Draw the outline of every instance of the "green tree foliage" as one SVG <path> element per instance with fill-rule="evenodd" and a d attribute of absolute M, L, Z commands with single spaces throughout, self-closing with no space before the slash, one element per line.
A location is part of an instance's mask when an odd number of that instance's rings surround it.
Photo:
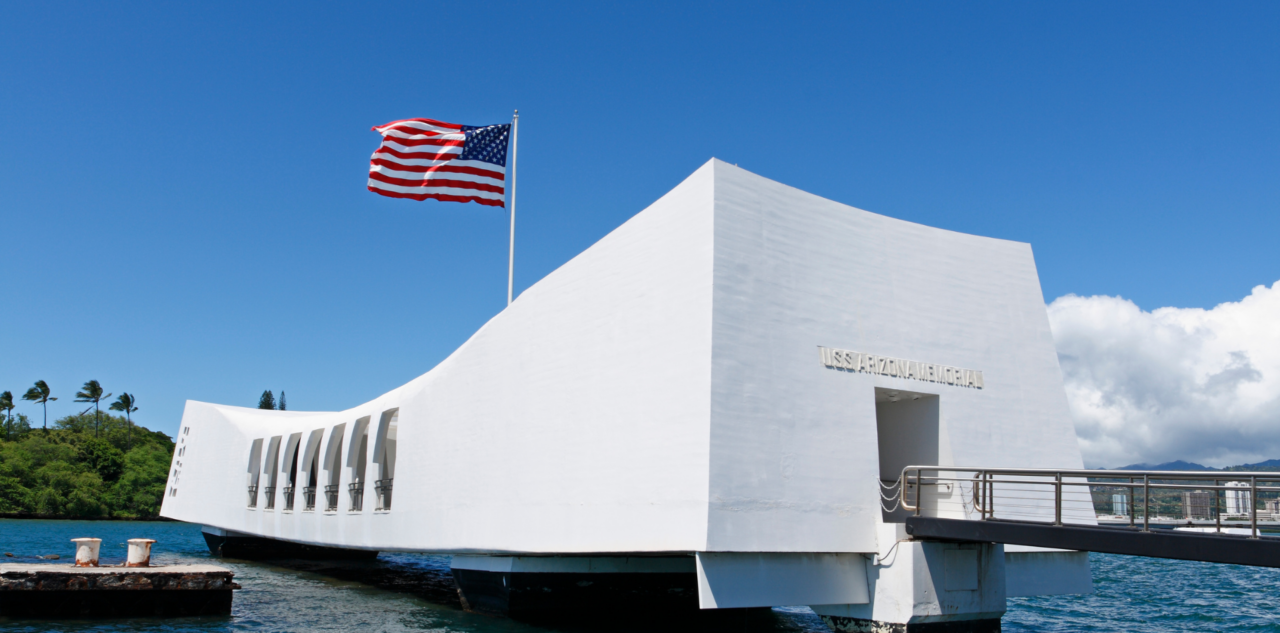
<path fill-rule="evenodd" d="M 88 412 L 56 420 L 55 427 L 44 432 L 31 432 L 28 420 L 20 414 L 10 439 L 0 441 L 0 513 L 26 513 L 70 518 L 85 517 L 153 517 L 158 514 L 174 449 L 174 441 L 164 434 L 133 425 L 127 417 L 103 414 L 95 422 L 95 413 Z"/>
<path fill-rule="evenodd" d="M 110 406 L 110 410 L 119 411 L 124 412 L 129 425 L 129 429 L 127 446 L 131 449 L 132 432 L 131 413 L 138 410 L 136 397 L 124 391 Z"/>
<path fill-rule="evenodd" d="M 6 391 L 0 394 L 0 415 L 3 415 L 3 422 L 5 433 L 5 440 L 9 439 L 11 430 L 11 421 L 12 411 L 15 407 L 12 392 Z"/>
<path fill-rule="evenodd" d="M 76 393 L 76 402 L 87 403 L 92 403 L 94 408 L 95 416 L 95 437 L 98 434 L 97 423 L 99 419 L 99 402 L 103 399 L 111 397 L 110 393 L 105 394 L 103 389 L 97 380 L 89 380 L 83 386 L 81 391 Z"/>
<path fill-rule="evenodd" d="M 23 396 L 24 400 L 40 403 L 44 408 L 44 428 L 47 428 L 47 403 L 50 401 L 55 401 L 59 398 L 51 396 L 51 389 L 44 380 L 37 380 L 34 384 Z"/>
<path fill-rule="evenodd" d="M 287 410 L 285 393 L 282 389 L 278 405 L 278 410 L 282 411 Z"/>
<path fill-rule="evenodd" d="M 261 396 L 257 408 L 260 409 L 274 410 L 276 408 L 275 401 L 273 394 L 270 390 L 265 390 Z"/>

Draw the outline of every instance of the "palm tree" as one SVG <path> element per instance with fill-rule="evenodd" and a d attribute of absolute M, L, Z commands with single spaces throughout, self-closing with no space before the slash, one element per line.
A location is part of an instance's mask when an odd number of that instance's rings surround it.
<path fill-rule="evenodd" d="M 131 419 L 131 413 L 139 410 L 136 406 L 136 398 L 124 391 L 108 409 L 125 412 L 128 424 L 128 428 L 127 451 L 131 446 L 131 432 L 132 428 Z"/>
<path fill-rule="evenodd" d="M 47 433 L 47 402 L 59 399 L 51 396 L 51 389 L 44 380 L 37 380 L 32 387 L 23 395 L 23 399 L 30 401 L 37 402 L 43 405 L 44 409 L 44 418 L 43 427 Z"/>
<path fill-rule="evenodd" d="M 6 430 L 5 436 L 6 440 L 10 440 L 11 426 L 11 412 L 15 407 L 13 400 L 13 394 L 9 391 L 0 392 L 0 411 L 4 411 Z"/>
<path fill-rule="evenodd" d="M 95 437 L 98 437 L 99 431 L 99 401 L 105 398 L 109 398 L 111 394 L 103 394 L 103 389 L 97 380 L 89 380 L 82 387 L 83 391 L 77 392 L 75 401 L 85 403 L 93 403 L 95 411 Z"/>

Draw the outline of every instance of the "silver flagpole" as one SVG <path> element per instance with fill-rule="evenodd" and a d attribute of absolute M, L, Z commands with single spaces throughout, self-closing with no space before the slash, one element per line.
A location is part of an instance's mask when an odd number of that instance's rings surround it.
<path fill-rule="evenodd" d="M 514 254 L 516 195 L 516 154 L 518 142 L 518 109 L 514 114 L 512 130 L 512 155 L 510 217 L 509 269 L 508 286 L 508 306 L 512 303 L 513 289 Z"/>

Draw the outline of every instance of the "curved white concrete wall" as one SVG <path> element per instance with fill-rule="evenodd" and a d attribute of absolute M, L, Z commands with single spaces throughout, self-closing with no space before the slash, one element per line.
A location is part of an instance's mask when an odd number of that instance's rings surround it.
<path fill-rule="evenodd" d="M 231 530 L 304 542 L 393 550 L 492 553 L 653 552 L 876 552 L 880 518 L 874 390 L 876 386 L 938 395 L 941 421 L 940 458 L 962 465 L 1081 467 L 1030 248 L 1024 244 L 965 235 L 895 220 L 819 198 L 713 160 L 656 203 L 528 290 L 434 370 L 372 402 L 337 413 L 274 412 L 189 402 L 163 515 Z M 371 462 L 363 512 L 346 512 L 350 468 L 342 469 L 339 512 L 291 512 L 246 508 L 245 473 L 253 441 L 302 434 L 302 445 L 316 428 L 329 443 L 334 425 L 345 424 L 343 439 L 349 443 L 365 415 L 375 429 L 383 412 L 400 408 L 394 503 L 389 513 L 374 512 Z M 830 369 L 820 362 L 818 345 L 984 371 L 983 389 Z"/>

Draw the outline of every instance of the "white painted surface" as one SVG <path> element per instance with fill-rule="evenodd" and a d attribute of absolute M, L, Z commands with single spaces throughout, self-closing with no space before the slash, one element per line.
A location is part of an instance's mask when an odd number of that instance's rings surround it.
<path fill-rule="evenodd" d="M 830 603 L 866 603 L 868 598 L 866 559 L 860 554 L 805 553 L 697 553 L 697 566 L 700 609 L 787 606 Z"/>
<path fill-rule="evenodd" d="M 432 371 L 372 401 L 341 412 L 266 411 L 188 401 L 162 516 L 297 542 L 371 549 L 481 554 L 668 553 L 720 552 L 833 553 L 882 552 L 875 387 L 936 395 L 939 461 L 959 465 L 1082 468 L 1029 245 L 966 235 L 896 220 L 825 200 L 713 160 L 657 202 L 533 286 Z M 982 371 L 982 388 L 824 367 L 818 346 Z M 246 509 L 244 470 L 254 441 L 266 439 L 261 464 L 277 464 L 276 508 Z M 342 496 L 337 513 L 302 512 L 302 490 L 310 470 L 344 461 L 336 473 Z M 365 423 L 370 428 L 364 510 L 347 512 L 347 488 L 354 474 L 351 441 Z M 388 512 L 374 512 L 372 480 L 381 477 L 395 445 L 394 504 Z M 296 510 L 286 513 L 281 497 L 295 450 L 300 451 Z M 1051 517 L 1048 496 L 1032 512 Z"/>

